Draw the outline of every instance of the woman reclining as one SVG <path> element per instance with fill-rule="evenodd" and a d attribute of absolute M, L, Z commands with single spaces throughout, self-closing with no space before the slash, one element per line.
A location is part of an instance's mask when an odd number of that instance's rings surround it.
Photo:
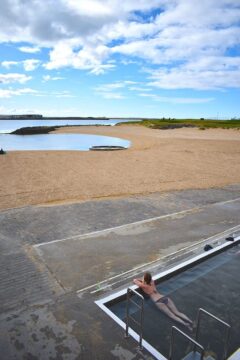
<path fill-rule="evenodd" d="M 193 331 L 192 325 L 193 327 L 193 323 L 192 320 L 188 318 L 185 314 L 180 312 L 177 308 L 172 300 L 168 297 L 164 296 L 157 291 L 154 281 L 152 279 L 151 273 L 147 272 L 146 272 L 143 277 L 142 279 L 134 279 L 133 282 L 142 289 L 144 293 L 148 295 L 158 308 L 172 319 L 181 324 L 187 327 L 189 331 Z"/>

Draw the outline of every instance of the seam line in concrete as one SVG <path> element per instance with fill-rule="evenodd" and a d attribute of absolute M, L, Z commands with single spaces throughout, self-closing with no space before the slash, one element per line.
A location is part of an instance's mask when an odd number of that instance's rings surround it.
<path fill-rule="evenodd" d="M 220 205 L 233 202 L 240 200 L 240 197 L 235 199 L 229 200 L 222 202 L 217 202 L 217 203 L 200 206 L 185 210 L 169 214 L 162 215 L 160 216 L 147 219 L 125 224 L 118 226 L 97 231 L 83 234 L 80 234 L 65 238 L 61 239 L 58 239 L 33 245 L 34 248 L 38 248 L 42 246 L 50 245 L 55 243 L 82 238 L 91 237 L 98 235 L 102 233 L 110 232 L 114 230 L 117 230 L 131 226 L 138 225 L 150 222 L 156 220 L 158 220 L 179 215 L 184 214 L 190 213 L 197 210 L 203 209 L 217 205 Z"/>
<path fill-rule="evenodd" d="M 177 258 L 177 254 L 178 254 L 184 251 L 190 250 L 190 249 L 195 247 L 215 238 L 216 238 L 216 240 L 222 237 L 230 232 L 230 233 L 240 228 L 240 225 L 237 225 L 233 227 L 225 230 L 224 231 L 202 240 L 191 245 L 180 249 L 172 253 L 156 259 L 150 262 L 145 263 L 135 267 L 131 269 L 121 273 L 114 276 L 98 282 L 76 291 L 77 294 L 95 287 L 95 288 L 100 286 L 100 285 L 104 284 L 135 271 L 158 262 L 170 257 L 175 256 L 174 258 Z M 92 294 L 99 291 L 105 289 L 103 288 L 90 292 Z M 116 285 L 119 281 L 114 282 L 116 283 L 110 284 L 112 285 Z"/>

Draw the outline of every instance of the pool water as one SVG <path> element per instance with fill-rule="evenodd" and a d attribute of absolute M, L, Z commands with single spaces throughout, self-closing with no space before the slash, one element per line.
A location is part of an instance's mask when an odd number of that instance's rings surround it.
<path fill-rule="evenodd" d="M 231 325 L 229 346 L 228 349 L 229 354 L 233 353 L 240 345 L 240 308 L 239 304 L 240 282 L 238 278 L 238 274 L 240 267 L 240 246 L 237 245 L 189 269 L 182 272 L 167 280 L 161 282 L 156 286 L 159 292 L 170 297 L 180 311 L 184 313 L 193 320 L 196 320 L 198 308 L 202 308 L 216 316 Z M 144 306 L 144 329 L 143 338 L 163 355 L 167 358 L 169 354 L 171 331 L 171 326 L 176 326 L 192 337 L 194 336 L 183 326 L 175 322 L 161 312 L 153 303 L 150 299 L 146 299 Z M 210 355 L 215 359 L 222 359 L 225 328 L 211 319 L 203 316 L 201 321 L 199 343 L 203 345 L 208 355 Z M 120 303 L 111 303 L 106 305 L 110 310 L 122 320 L 126 323 L 126 299 Z M 178 359 L 189 353 L 190 350 L 188 341 L 176 338 L 176 346 L 177 350 L 176 353 Z M 139 320 L 140 314 L 132 304 L 130 310 L 132 316 Z M 139 329 L 130 320 L 130 327 L 139 333 Z M 138 302 L 137 296 L 134 301 Z"/>
<path fill-rule="evenodd" d="M 105 145 L 110 146 L 120 146 L 128 148 L 131 144 L 130 141 L 118 138 L 105 136 L 82 134 L 52 134 L 30 135 L 20 135 L 0 134 L 0 148 L 4 149 L 4 151 L 23 150 L 76 150 L 87 151 L 93 146 L 101 146 Z"/>

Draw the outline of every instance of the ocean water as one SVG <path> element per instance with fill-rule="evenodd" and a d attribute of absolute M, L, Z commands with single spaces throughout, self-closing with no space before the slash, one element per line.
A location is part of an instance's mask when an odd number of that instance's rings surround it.
<path fill-rule="evenodd" d="M 125 119 L 123 120 L 116 119 L 102 120 L 91 120 L 87 119 L 79 120 L 70 120 L 66 119 L 62 120 L 54 119 L 50 119 L 52 120 L 0 120 L 0 133 L 9 133 L 17 129 L 24 127 L 42 126 L 67 125 L 104 125 L 113 126 L 121 122 L 136 121 L 140 121 L 138 120 Z"/>

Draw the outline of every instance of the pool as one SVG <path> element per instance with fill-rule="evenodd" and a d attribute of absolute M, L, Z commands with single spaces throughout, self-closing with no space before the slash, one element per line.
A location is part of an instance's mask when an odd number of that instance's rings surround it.
<path fill-rule="evenodd" d="M 231 326 L 228 352 L 228 356 L 240 347 L 240 308 L 239 304 L 240 284 L 238 273 L 240 266 L 240 236 L 236 235 L 234 242 L 227 242 L 218 246 L 212 250 L 203 253 L 187 261 L 153 277 L 157 285 L 158 291 L 170 297 L 174 302 L 179 310 L 195 321 L 199 309 L 202 308 L 219 318 Z M 143 346 L 158 359 L 165 360 L 169 355 L 172 326 L 176 326 L 194 339 L 194 335 L 184 327 L 175 322 L 158 310 L 150 299 L 144 299 L 144 308 Z M 198 342 L 203 345 L 207 355 L 214 359 L 222 359 L 225 330 L 221 324 L 208 317 L 203 316 L 199 330 Z M 95 302 L 121 326 L 125 329 L 126 325 L 126 296 L 127 288 L 116 294 L 111 295 Z M 174 359 L 181 359 L 191 351 L 190 344 L 183 337 L 176 337 L 175 351 L 177 347 Z M 139 342 L 139 327 L 131 320 L 129 333 Z M 138 321 L 141 310 L 132 304 L 129 309 L 131 316 Z M 140 304 L 139 296 L 134 295 L 133 300 Z M 137 289 L 136 285 L 130 288 Z"/>
<path fill-rule="evenodd" d="M 76 150 L 87 151 L 93 146 L 120 146 L 126 148 L 130 146 L 131 142 L 123 139 L 112 137 L 96 135 L 84 134 L 51 134 L 29 135 L 0 134 L 0 148 L 2 148 L 6 151 L 41 150 Z"/>

